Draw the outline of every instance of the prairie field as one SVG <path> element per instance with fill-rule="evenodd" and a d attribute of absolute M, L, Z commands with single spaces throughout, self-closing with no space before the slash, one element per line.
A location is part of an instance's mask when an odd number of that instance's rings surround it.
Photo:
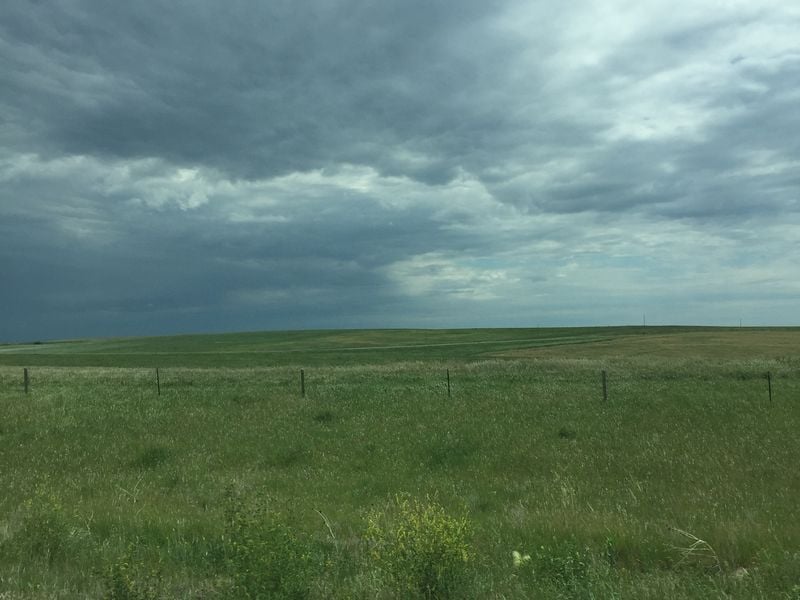
<path fill-rule="evenodd" d="M 640 328 L 287 332 L 52 342 L 0 346 L 0 598 L 576 598 L 800 598 L 800 329 Z"/>

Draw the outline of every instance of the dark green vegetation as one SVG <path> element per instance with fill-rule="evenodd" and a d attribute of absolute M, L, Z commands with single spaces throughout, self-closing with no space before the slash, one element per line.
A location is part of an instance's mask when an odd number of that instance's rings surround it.
<path fill-rule="evenodd" d="M 412 332 L 407 331 L 286 333 L 73 342 L 1 348 L 0 385 L 0 598 L 101 597 L 129 598 L 232 597 L 392 598 L 413 595 L 490 598 L 800 598 L 800 330 L 642 329 L 609 329 Z M 609 401 L 603 403 L 600 371 L 607 370 Z M 30 368 L 30 394 L 22 390 L 22 365 Z M 299 368 L 306 369 L 306 398 L 300 398 Z M 154 366 L 160 366 L 161 396 L 157 395 Z M 774 396 L 769 401 L 767 371 Z"/>

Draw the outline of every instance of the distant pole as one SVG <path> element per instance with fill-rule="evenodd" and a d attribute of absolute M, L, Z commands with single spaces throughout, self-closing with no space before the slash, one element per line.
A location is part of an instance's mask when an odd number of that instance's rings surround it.
<path fill-rule="evenodd" d="M 769 401 L 772 402 L 772 393 L 771 378 L 771 374 L 768 370 L 767 375 L 768 387 Z"/>
<path fill-rule="evenodd" d="M 25 394 L 28 394 L 29 390 L 29 378 L 28 369 L 24 368 L 23 374 L 24 386 L 24 390 Z"/>
<path fill-rule="evenodd" d="M 447 382 L 447 386 L 448 398 L 452 397 L 451 396 L 450 378 L 449 369 L 447 369 L 446 372 Z"/>
<path fill-rule="evenodd" d="M 160 396 L 160 381 L 159 368 L 156 368 L 157 391 L 157 395 Z"/>
<path fill-rule="evenodd" d="M 607 389 L 607 373 L 604 369 L 602 372 L 602 381 L 603 399 L 605 403 L 608 400 Z"/>
<path fill-rule="evenodd" d="M 303 397 L 305 397 L 305 388 L 304 375 L 304 371 L 302 368 L 300 371 L 300 375 L 301 395 Z"/>

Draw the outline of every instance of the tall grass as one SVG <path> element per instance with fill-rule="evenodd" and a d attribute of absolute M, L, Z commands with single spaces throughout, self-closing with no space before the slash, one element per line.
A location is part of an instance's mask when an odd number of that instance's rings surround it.
<path fill-rule="evenodd" d="M 192 597 L 235 596 L 250 585 L 235 564 L 270 570 L 263 553 L 290 540 L 299 553 L 294 567 L 307 588 L 265 580 L 274 595 L 314 597 L 395 597 L 388 571 L 376 562 L 368 526 L 382 509 L 389 519 L 398 493 L 411 502 L 434 497 L 443 517 L 468 515 L 469 572 L 459 583 L 459 597 L 617 597 L 622 598 L 797 597 L 800 587 L 800 479 L 797 475 L 800 376 L 796 359 L 716 360 L 604 359 L 425 361 L 306 369 L 306 398 L 300 398 L 298 367 L 161 370 L 161 397 L 150 368 L 32 368 L 30 394 L 23 394 L 20 368 L 0 367 L 0 462 L 0 595 L 30 598 L 117 596 Z M 229 545 L 235 536 L 258 543 L 264 552 L 236 554 Z M 244 490 L 246 501 L 232 513 L 230 489 Z M 600 370 L 608 370 L 609 402 L 602 402 Z M 764 373 L 772 372 L 774 400 L 769 403 Z M 447 398 L 445 369 L 450 369 L 452 396 Z M 512 552 L 532 557 L 515 565 Z"/>

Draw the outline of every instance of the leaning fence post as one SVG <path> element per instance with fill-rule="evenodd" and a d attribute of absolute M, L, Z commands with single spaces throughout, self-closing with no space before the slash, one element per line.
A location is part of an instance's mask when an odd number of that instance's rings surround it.
<path fill-rule="evenodd" d="M 603 400 L 606 401 L 608 400 L 607 389 L 607 373 L 604 369 L 602 372 L 602 382 Z"/>
<path fill-rule="evenodd" d="M 304 375 L 304 371 L 302 368 L 300 371 L 300 381 L 301 393 L 301 397 L 305 397 L 305 388 Z"/>
<path fill-rule="evenodd" d="M 768 370 L 767 374 L 768 390 L 769 397 L 769 401 L 772 402 L 772 393 L 771 378 L 771 374 Z"/>
<path fill-rule="evenodd" d="M 29 378 L 28 369 L 24 367 L 23 371 L 24 389 L 25 394 L 28 394 L 29 390 Z"/>
<path fill-rule="evenodd" d="M 449 369 L 446 370 L 447 384 L 447 388 L 448 398 L 452 397 L 451 396 L 450 378 Z"/>
<path fill-rule="evenodd" d="M 156 376 L 157 386 L 157 393 L 159 397 L 160 395 L 160 383 L 159 368 L 156 368 L 155 372 Z"/>

